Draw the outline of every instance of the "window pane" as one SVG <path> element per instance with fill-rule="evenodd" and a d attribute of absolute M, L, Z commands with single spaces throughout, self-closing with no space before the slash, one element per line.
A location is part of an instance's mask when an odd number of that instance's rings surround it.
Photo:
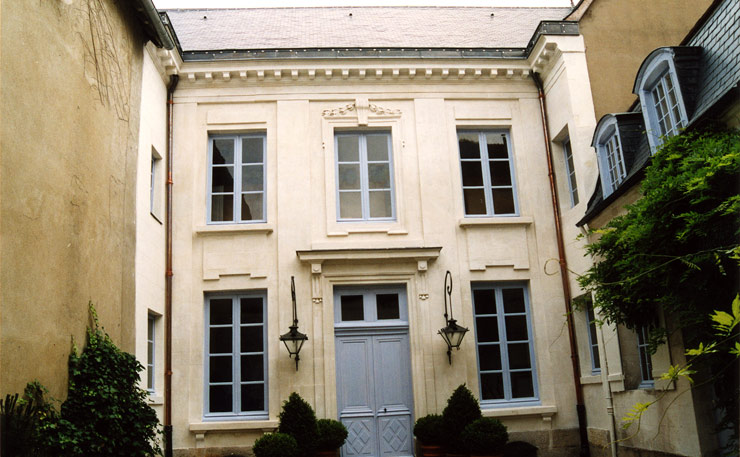
<path fill-rule="evenodd" d="M 242 163 L 263 163 L 263 138 L 242 138 Z"/>
<path fill-rule="evenodd" d="M 496 317 L 478 317 L 476 320 L 476 329 L 478 342 L 499 342 L 498 326 L 498 322 Z"/>
<path fill-rule="evenodd" d="M 505 313 L 525 313 L 524 291 L 520 287 L 515 289 L 502 289 L 502 293 Z"/>
<path fill-rule="evenodd" d="M 231 382 L 233 373 L 232 364 L 232 355 L 226 356 L 210 356 L 209 363 L 209 382 Z"/>
<path fill-rule="evenodd" d="M 515 344 L 508 344 L 509 369 L 522 369 L 531 368 L 530 356 L 529 355 L 529 343 L 519 343 Z"/>
<path fill-rule="evenodd" d="M 534 392 L 532 376 L 532 371 L 526 371 L 524 372 L 516 372 L 511 374 L 511 378 L 512 398 L 528 398 L 534 396 Z"/>
<path fill-rule="evenodd" d="M 379 320 L 384 319 L 399 319 L 400 317 L 398 294 L 377 294 L 376 297 L 377 313 L 377 317 Z"/>
<path fill-rule="evenodd" d="M 263 352 L 263 335 L 262 326 L 250 326 L 248 327 L 241 327 L 241 352 Z"/>
<path fill-rule="evenodd" d="M 213 139 L 213 153 L 212 164 L 230 164 L 234 163 L 234 141 L 231 139 Z"/>
<path fill-rule="evenodd" d="M 217 328 L 211 328 L 210 333 L 209 352 L 212 354 L 217 354 L 232 353 L 232 348 L 233 336 L 231 327 L 221 327 Z"/>
<path fill-rule="evenodd" d="M 528 339 L 526 316 L 522 315 L 516 315 L 512 316 L 506 316 L 505 320 L 506 324 L 506 329 L 507 341 L 527 341 Z"/>
<path fill-rule="evenodd" d="M 479 137 L 477 133 L 459 133 L 458 136 L 459 140 L 460 156 L 462 159 L 471 158 L 480 158 L 480 154 Z"/>
<path fill-rule="evenodd" d="M 209 411 L 214 413 L 219 412 L 230 412 L 233 410 L 232 397 L 232 386 L 209 386 Z"/>
<path fill-rule="evenodd" d="M 514 201 L 513 194 L 513 190 L 504 188 L 505 189 L 492 189 L 493 197 L 493 202 L 494 214 L 511 214 L 515 213 Z"/>
<path fill-rule="evenodd" d="M 211 202 L 211 221 L 234 221 L 233 212 L 233 195 L 213 195 Z"/>
<path fill-rule="evenodd" d="M 362 295 L 344 295 L 340 297 L 341 303 L 341 321 L 360 321 L 364 320 L 363 297 Z"/>
<path fill-rule="evenodd" d="M 463 189 L 466 216 L 467 215 L 482 215 L 486 214 L 486 207 L 484 190 L 482 189 Z"/>
<path fill-rule="evenodd" d="M 338 158 L 339 162 L 355 162 L 359 161 L 359 135 L 346 136 L 345 135 L 337 137 L 338 151 Z"/>
<path fill-rule="evenodd" d="M 390 166 L 386 163 L 381 164 L 368 164 L 368 183 L 370 189 L 390 189 Z"/>
<path fill-rule="evenodd" d="M 500 348 L 498 344 L 493 344 L 491 345 L 479 345 L 478 349 L 480 369 L 481 371 L 494 370 L 502 370 Z"/>
<path fill-rule="evenodd" d="M 481 396 L 483 400 L 488 400 L 503 399 L 504 397 L 503 379 L 501 373 L 482 373 L 480 377 L 481 379 Z"/>
<path fill-rule="evenodd" d="M 263 191 L 263 178 L 264 174 L 262 165 L 250 165 L 242 167 L 242 191 Z"/>
<path fill-rule="evenodd" d="M 462 178 L 463 186 L 483 186 L 483 176 L 481 168 L 481 165 L 479 161 L 462 161 L 461 164 L 462 174 Z"/>
<path fill-rule="evenodd" d="M 241 381 L 260 381 L 264 380 L 264 370 L 263 355 L 243 355 L 241 358 Z"/>
<path fill-rule="evenodd" d="M 498 133 L 494 134 L 490 133 L 486 135 L 489 159 L 502 158 L 508 158 L 508 151 L 506 143 L 506 135 Z"/>
<path fill-rule="evenodd" d="M 473 291 L 475 310 L 475 314 L 479 315 L 482 314 L 496 314 L 496 307 L 495 294 L 493 289 L 478 289 Z"/>
<path fill-rule="evenodd" d="M 339 189 L 344 190 L 352 189 L 352 190 L 361 188 L 360 179 L 360 168 L 359 164 L 338 164 L 339 184 Z"/>
<path fill-rule="evenodd" d="M 362 218 L 361 193 L 359 192 L 342 192 L 339 194 L 340 202 L 340 218 L 345 219 L 357 219 Z"/>
<path fill-rule="evenodd" d="M 511 177 L 510 166 L 508 161 L 502 161 L 498 160 L 496 161 L 489 161 L 490 174 L 491 182 L 493 186 L 511 186 Z"/>
<path fill-rule="evenodd" d="M 389 161 L 388 152 L 388 135 L 366 135 L 367 145 L 367 161 Z"/>
<path fill-rule="evenodd" d="M 241 203 L 241 220 L 259 220 L 264 219 L 263 212 L 263 193 L 258 193 L 256 194 L 242 194 Z"/>
<path fill-rule="evenodd" d="M 264 392 L 264 384 L 259 383 L 257 384 L 249 384 L 241 386 L 241 411 L 262 411 L 265 409 Z"/>
<path fill-rule="evenodd" d="M 392 217 L 392 212 L 391 191 L 373 191 L 369 193 L 370 218 Z"/>
<path fill-rule="evenodd" d="M 223 324 L 232 324 L 232 299 L 228 298 L 221 299 L 210 299 L 210 324 L 214 325 Z"/>
<path fill-rule="evenodd" d="M 234 166 L 227 166 L 225 167 L 212 167 L 212 175 L 211 188 L 213 193 L 222 192 L 233 192 L 234 186 Z"/>
<path fill-rule="evenodd" d="M 241 323 L 262 323 L 263 303 L 262 298 L 258 297 L 252 297 L 248 298 L 240 298 L 241 308 Z"/>

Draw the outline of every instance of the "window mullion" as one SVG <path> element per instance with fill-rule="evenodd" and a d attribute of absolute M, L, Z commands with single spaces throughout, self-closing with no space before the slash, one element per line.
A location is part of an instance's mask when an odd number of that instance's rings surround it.
<path fill-rule="evenodd" d="M 235 145 L 234 146 L 234 184 L 233 188 L 234 194 L 233 208 L 234 222 L 237 223 L 242 221 L 241 209 L 242 193 L 241 179 L 242 173 L 242 142 L 238 136 L 234 138 Z"/>
<path fill-rule="evenodd" d="M 370 219 L 369 200 L 369 184 L 368 169 L 367 146 L 365 133 L 358 136 L 358 143 L 360 166 L 361 188 L 361 194 L 362 216 L 363 220 Z"/>
<path fill-rule="evenodd" d="M 481 169 L 483 181 L 484 193 L 486 204 L 486 214 L 490 216 L 494 215 L 494 211 L 492 197 L 492 184 L 490 178 L 490 165 L 485 132 L 479 132 L 479 147 L 481 159 Z"/>
<path fill-rule="evenodd" d="M 504 387 L 504 399 L 510 401 L 512 397 L 511 375 L 508 354 L 508 338 L 506 334 L 505 316 L 503 302 L 503 294 L 502 289 L 497 287 L 494 291 L 496 299 L 496 309 L 498 317 L 497 321 L 499 332 L 499 336 L 502 370 L 502 376 Z"/>
<path fill-rule="evenodd" d="M 240 384 L 241 376 L 240 367 L 241 363 L 240 348 L 240 316 L 239 297 L 234 297 L 232 300 L 232 353 L 233 360 L 232 365 L 232 413 L 237 414 L 241 411 L 240 404 Z"/>

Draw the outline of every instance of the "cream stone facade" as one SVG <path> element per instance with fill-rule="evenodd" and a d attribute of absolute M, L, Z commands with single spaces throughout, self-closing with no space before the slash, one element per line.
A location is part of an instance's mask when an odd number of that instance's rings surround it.
<path fill-rule="evenodd" d="M 548 104 L 549 128 L 555 135 L 556 173 L 566 173 L 559 142 L 570 139 L 580 188 L 593 188 L 596 175 L 589 140 L 595 124 L 581 36 L 541 35 L 527 58 L 472 60 L 365 59 L 178 62 L 181 80 L 174 97 L 174 244 L 173 421 L 175 455 L 200 455 L 198 449 L 225 452 L 249 445 L 258 437 L 276 427 L 281 403 L 295 390 L 314 406 L 318 417 L 339 418 L 337 377 L 343 374 L 337 352 L 339 330 L 337 292 L 347 288 L 400 287 L 406 298 L 413 419 L 442 410 L 453 389 L 463 382 L 480 395 L 472 285 L 515 285 L 524 289 L 529 307 L 535 398 L 524 407 L 511 402 L 484 406 L 484 415 L 502 418 L 512 435 L 537 444 L 542 455 L 570 455 L 579 442 L 572 373 L 564 369 L 569 358 L 563 291 L 560 279 L 540 104 L 531 73 L 542 74 Z M 253 418 L 216 419 L 208 414 L 207 302 L 212 298 L 257 293 L 265 297 L 266 414 Z M 346 132 L 386 132 L 390 138 L 394 217 L 387 221 L 338 222 L 336 136 Z M 256 223 L 209 223 L 209 144 L 213 138 L 243 134 L 264 138 L 264 220 Z M 465 217 L 457 133 L 465 131 L 496 131 L 509 136 L 517 212 L 513 216 Z M 449 364 L 445 344 L 436 333 L 444 324 L 444 278 L 446 270 L 452 272 L 454 317 L 471 330 Z M 302 349 L 298 369 L 279 340 L 292 321 L 290 278 L 295 277 L 299 329 L 309 337 Z M 562 203 L 568 243 L 576 243 L 575 222 L 586 208 L 583 200 L 576 206 Z M 585 269 L 587 260 L 574 258 L 573 264 Z"/>

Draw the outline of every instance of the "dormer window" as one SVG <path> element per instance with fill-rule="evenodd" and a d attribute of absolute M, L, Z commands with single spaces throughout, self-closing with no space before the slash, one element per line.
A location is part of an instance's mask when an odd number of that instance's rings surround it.
<path fill-rule="evenodd" d="M 596 132 L 594 146 L 597 150 L 598 160 L 603 190 L 605 198 L 613 192 L 626 177 L 626 171 L 624 155 L 617 120 L 612 116 L 609 118 L 600 122 Z"/>
<path fill-rule="evenodd" d="M 684 128 L 688 125 L 688 116 L 690 101 L 685 98 L 689 88 L 681 86 L 690 83 L 695 79 L 694 75 L 696 71 L 701 49 L 693 47 L 667 47 L 656 49 L 646 58 L 637 74 L 633 92 L 639 96 L 642 111 L 647 131 L 650 147 L 652 154 L 662 144 L 665 138 L 677 135 Z"/>

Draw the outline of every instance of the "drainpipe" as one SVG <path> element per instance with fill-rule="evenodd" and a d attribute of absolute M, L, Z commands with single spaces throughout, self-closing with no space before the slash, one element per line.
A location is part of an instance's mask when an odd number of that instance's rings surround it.
<path fill-rule="evenodd" d="M 552 155 L 544 90 L 542 82 L 538 73 L 533 73 L 532 76 L 538 91 L 541 112 L 542 124 L 548 170 L 548 174 L 559 258 L 559 262 L 565 305 L 573 375 L 577 403 L 576 405 L 580 436 L 580 457 L 590 457 L 587 432 L 586 413 L 582 387 L 580 383 L 580 363 L 576 345 L 571 303 L 571 293 L 563 239 L 560 208 L 553 168 Z"/>
<path fill-rule="evenodd" d="M 179 75 L 171 75 L 167 93 L 167 169 L 165 230 L 166 254 L 165 293 L 165 371 L 164 375 L 165 381 L 164 398 L 165 402 L 164 415 L 164 447 L 165 457 L 172 457 L 173 453 L 172 442 L 172 310 L 172 225 L 173 147 L 173 95 L 179 80 Z"/>

